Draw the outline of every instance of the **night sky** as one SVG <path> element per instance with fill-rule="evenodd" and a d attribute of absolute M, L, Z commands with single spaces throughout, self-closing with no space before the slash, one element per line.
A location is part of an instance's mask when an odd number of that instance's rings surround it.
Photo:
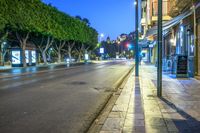
<path fill-rule="evenodd" d="M 134 19 L 135 21 L 135 15 L 134 0 L 41 0 L 45 3 L 50 3 L 61 11 L 62 11 L 72 16 L 76 16 L 78 15 L 82 17 L 83 18 L 88 18 L 91 24 L 91 26 L 95 28 L 98 32 L 99 33 L 103 33 L 105 36 L 104 40 L 108 35 L 109 37 L 110 35 L 111 39 L 116 39 L 116 37 L 122 33 L 128 33 L 134 30 L 135 24 Z"/>

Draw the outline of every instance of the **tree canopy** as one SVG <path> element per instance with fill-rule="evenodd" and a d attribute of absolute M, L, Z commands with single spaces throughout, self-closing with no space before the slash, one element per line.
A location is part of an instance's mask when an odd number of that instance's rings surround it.
<path fill-rule="evenodd" d="M 48 38 L 50 37 L 58 41 L 62 41 L 71 42 L 75 42 L 78 44 L 83 44 L 92 48 L 96 46 L 98 35 L 97 31 L 91 27 L 90 27 L 88 18 L 83 21 L 60 11 L 51 5 L 47 5 L 43 3 L 39 0 L 1 0 L 0 3 L 0 33 L 3 34 L 5 33 L 5 30 L 7 30 L 14 35 L 16 34 L 21 37 L 21 40 L 25 40 L 21 46 L 25 47 L 26 41 L 31 41 L 31 35 L 36 36 L 41 38 L 44 37 Z"/>

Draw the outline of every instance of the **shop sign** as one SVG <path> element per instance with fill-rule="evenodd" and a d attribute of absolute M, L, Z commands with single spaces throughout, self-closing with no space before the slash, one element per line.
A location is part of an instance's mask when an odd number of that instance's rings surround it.
<path fill-rule="evenodd" d="M 12 51 L 12 64 L 21 64 L 21 59 L 20 50 L 16 51 Z"/>
<path fill-rule="evenodd" d="M 181 78 L 188 77 L 188 57 L 183 55 L 178 55 L 177 60 L 177 72 L 176 73 L 177 77 Z"/>

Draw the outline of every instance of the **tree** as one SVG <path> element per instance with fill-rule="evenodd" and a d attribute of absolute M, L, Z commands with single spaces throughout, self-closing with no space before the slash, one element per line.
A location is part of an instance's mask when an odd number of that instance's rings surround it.
<path fill-rule="evenodd" d="M 75 46 L 77 49 L 81 44 L 80 50 L 83 51 L 83 49 L 88 49 L 92 48 L 97 41 L 97 33 L 94 29 L 89 26 L 89 20 L 85 18 L 84 20 L 77 16 L 76 18 L 69 16 L 69 15 L 59 11 L 54 7 L 47 5 L 43 3 L 39 0 L 2 0 L 0 7 L 4 13 L 0 13 L 0 32 L 2 37 L 5 33 L 5 31 L 9 31 L 15 38 L 18 42 L 19 46 L 22 50 L 23 60 L 23 66 L 26 66 L 25 53 L 27 43 L 31 42 L 35 44 L 40 51 L 45 64 L 47 64 L 47 60 L 46 57 L 47 51 L 50 47 L 54 47 L 55 51 L 58 56 L 58 62 L 62 61 L 61 60 L 61 55 L 63 50 L 67 51 L 70 58 Z M 79 52 L 82 53 L 84 52 Z"/>
<path fill-rule="evenodd" d="M 90 26 L 90 23 L 88 19 L 87 18 L 83 18 L 82 20 L 85 24 L 86 23 L 87 26 Z"/>
<path fill-rule="evenodd" d="M 6 28 L 8 28 L 12 33 L 16 35 L 16 39 L 19 41 L 19 45 L 22 50 L 22 54 L 23 66 L 26 67 L 25 51 L 29 36 L 31 32 L 35 32 L 38 30 L 36 26 L 35 27 L 36 22 L 34 18 L 33 20 L 34 15 L 33 10 L 37 5 L 39 1 L 40 0 L 20 0 L 22 1 L 14 0 L 8 0 L 7 3 L 8 9 L 6 15 L 7 13 L 7 22 L 8 24 Z"/>

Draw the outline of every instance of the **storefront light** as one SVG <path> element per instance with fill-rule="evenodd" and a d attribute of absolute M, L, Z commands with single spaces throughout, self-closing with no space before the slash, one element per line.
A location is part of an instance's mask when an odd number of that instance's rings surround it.
<path fill-rule="evenodd" d="M 182 48 L 183 44 L 183 39 L 181 37 L 180 41 L 181 40 L 180 44 Z"/>
<path fill-rule="evenodd" d="M 174 44 L 174 39 L 170 39 L 170 43 Z"/>
<path fill-rule="evenodd" d="M 194 45 L 191 45 L 191 51 L 193 54 L 194 50 Z"/>
<path fill-rule="evenodd" d="M 181 33 L 182 32 L 184 32 L 184 27 L 182 25 L 180 28 Z"/>

